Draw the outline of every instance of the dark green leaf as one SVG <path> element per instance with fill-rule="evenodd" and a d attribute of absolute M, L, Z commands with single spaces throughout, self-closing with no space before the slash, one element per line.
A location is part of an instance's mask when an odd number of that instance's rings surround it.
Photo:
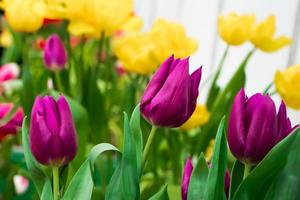
<path fill-rule="evenodd" d="M 199 159 L 192 173 L 189 184 L 188 193 L 188 200 L 200 200 L 204 199 L 205 193 L 206 184 L 209 171 L 208 168 L 206 161 L 202 152 L 199 157 Z"/>
<path fill-rule="evenodd" d="M 49 179 L 47 179 L 44 185 L 41 196 L 41 200 L 53 200 L 53 198 L 52 187 Z"/>
<path fill-rule="evenodd" d="M 244 168 L 245 168 L 244 164 L 236 160 L 233 166 L 231 174 L 231 181 L 230 186 L 229 199 L 233 199 L 232 198 L 236 190 L 240 184 L 243 180 L 244 174 Z"/>
<path fill-rule="evenodd" d="M 258 199 L 271 200 L 281 200 L 283 199 L 296 200 L 300 199 L 300 181 L 299 176 L 300 156 L 300 130 L 299 128 L 275 146 L 257 166 L 256 166 L 242 183 L 236 192 L 233 199 L 238 200 Z"/>
<path fill-rule="evenodd" d="M 36 187 L 38 193 L 41 195 L 46 179 L 47 178 L 41 167 L 37 162 L 33 156 L 30 149 L 29 144 L 29 140 L 28 131 L 26 123 L 26 116 L 23 121 L 22 130 L 22 145 L 23 147 L 26 164 L 30 175 Z"/>
<path fill-rule="evenodd" d="M 167 188 L 168 188 L 166 184 L 161 190 L 150 198 L 148 199 L 151 200 L 169 200 L 169 198 Z"/>
<path fill-rule="evenodd" d="M 219 125 L 219 126 L 216 137 L 213 155 L 207 181 L 205 196 L 205 200 L 226 200 L 226 197 L 224 187 L 224 181 L 227 162 L 227 146 L 224 127 L 225 122 L 225 118 L 224 116 Z"/>

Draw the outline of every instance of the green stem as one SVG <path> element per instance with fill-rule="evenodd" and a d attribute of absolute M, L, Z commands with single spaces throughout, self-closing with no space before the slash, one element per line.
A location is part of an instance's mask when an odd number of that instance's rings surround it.
<path fill-rule="evenodd" d="M 54 200 L 58 200 L 59 198 L 59 168 L 54 166 L 53 168 L 52 166 L 53 178 L 53 192 Z"/>
<path fill-rule="evenodd" d="M 59 71 L 55 71 L 54 74 L 55 74 L 55 78 L 56 84 L 58 91 L 63 92 L 64 91 L 60 76 L 60 72 Z"/>
<path fill-rule="evenodd" d="M 277 92 L 276 90 L 271 92 L 270 91 L 269 95 L 272 96 L 278 93 Z"/>
<path fill-rule="evenodd" d="M 267 94 L 270 89 L 273 85 L 273 82 L 269 83 L 265 89 L 264 88 L 263 95 Z"/>
<path fill-rule="evenodd" d="M 142 166 L 144 167 L 146 163 L 148 156 L 151 144 L 152 144 L 156 131 L 157 128 L 154 126 L 153 125 L 151 130 L 145 146 L 143 153 L 143 159 Z"/>
<path fill-rule="evenodd" d="M 251 166 L 247 164 L 245 164 L 244 173 L 244 178 L 242 179 L 244 179 L 250 174 L 251 170 Z"/>
<path fill-rule="evenodd" d="M 214 76 L 214 78 L 211 85 L 207 99 L 207 104 L 212 101 L 213 96 L 216 85 L 216 83 L 219 77 L 223 66 L 228 53 L 229 47 L 229 45 L 227 45 L 220 61 L 218 65 L 217 70 Z"/>

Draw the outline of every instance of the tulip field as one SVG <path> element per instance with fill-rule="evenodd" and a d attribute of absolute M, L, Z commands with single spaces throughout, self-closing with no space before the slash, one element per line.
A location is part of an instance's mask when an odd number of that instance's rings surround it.
<path fill-rule="evenodd" d="M 0 38 L 0 200 L 204 200 L 300 200 L 300 126 L 289 118 L 289 110 L 300 110 L 300 65 L 296 63 L 283 70 L 277 70 L 272 81 L 267 85 L 262 85 L 263 89 L 250 94 L 246 88 L 248 62 L 258 52 L 271 53 L 278 52 L 292 44 L 292 38 L 276 33 L 276 19 L 273 14 L 261 20 L 252 13 L 241 13 L 229 12 L 218 16 L 216 23 L 219 40 L 226 45 L 220 58 L 216 58 L 216 69 L 211 77 L 204 76 L 210 68 L 200 62 L 195 65 L 190 60 L 199 47 L 199 41 L 189 35 L 184 26 L 178 22 L 159 18 L 155 20 L 149 29 L 143 27 L 143 20 L 134 10 L 135 2 L 130 0 L 0 0 L 1 17 Z M 247 54 L 241 55 L 242 61 L 224 84 L 218 83 L 224 71 L 226 59 L 230 58 L 232 49 L 246 44 L 252 46 Z"/>

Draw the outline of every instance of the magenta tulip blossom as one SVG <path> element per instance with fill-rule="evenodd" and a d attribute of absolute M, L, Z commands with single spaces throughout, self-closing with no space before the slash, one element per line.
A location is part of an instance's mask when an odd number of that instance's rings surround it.
<path fill-rule="evenodd" d="M 244 89 L 241 89 L 235 97 L 232 109 L 230 115 L 228 131 L 228 142 L 231 151 L 237 159 L 248 164 L 253 165 L 258 164 L 274 146 L 292 132 L 293 128 L 289 119 L 287 116 L 286 109 L 284 102 L 281 103 L 278 114 L 276 114 L 276 107 L 269 95 L 263 95 L 258 93 L 248 98 L 245 94 Z"/>
<path fill-rule="evenodd" d="M 32 111 L 31 115 L 30 134 L 30 146 L 32 153 L 36 159 L 36 160 L 45 165 L 58 166 L 69 163 L 75 157 L 77 150 L 77 141 L 76 132 L 71 112 L 67 101 L 64 96 L 60 96 L 57 102 L 52 96 L 46 96 L 42 98 L 38 96 L 35 101 Z"/>
<path fill-rule="evenodd" d="M 60 38 L 57 34 L 53 34 L 47 38 L 44 49 L 44 63 L 47 69 L 55 71 L 64 69 L 67 61 L 67 53 L 63 43 Z"/>
<path fill-rule="evenodd" d="M 191 116 L 195 109 L 198 95 L 198 88 L 200 83 L 202 71 L 201 72 L 202 66 L 189 76 L 189 59 L 175 59 L 172 54 L 161 66 L 151 79 L 142 97 L 140 108 L 142 114 L 144 118 L 155 126 L 166 127 L 179 127 Z"/>

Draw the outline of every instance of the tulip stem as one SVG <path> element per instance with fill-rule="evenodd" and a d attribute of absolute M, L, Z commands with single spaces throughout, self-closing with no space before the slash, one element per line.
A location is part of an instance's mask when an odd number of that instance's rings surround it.
<path fill-rule="evenodd" d="M 59 168 L 54 166 L 53 168 L 52 166 L 53 178 L 53 192 L 54 200 L 58 200 L 59 198 Z"/>
<path fill-rule="evenodd" d="M 244 173 L 244 178 L 242 179 L 244 179 L 250 174 L 251 170 L 251 166 L 247 164 L 245 164 Z"/>
<path fill-rule="evenodd" d="M 60 92 L 63 92 L 63 87 L 60 76 L 60 72 L 56 71 L 55 74 L 55 78 L 57 90 Z"/>
<path fill-rule="evenodd" d="M 150 133 L 145 146 L 143 153 L 143 161 L 142 163 L 143 169 L 146 163 L 150 148 L 151 145 L 153 141 L 156 131 L 157 128 L 154 126 L 152 126 Z"/>

